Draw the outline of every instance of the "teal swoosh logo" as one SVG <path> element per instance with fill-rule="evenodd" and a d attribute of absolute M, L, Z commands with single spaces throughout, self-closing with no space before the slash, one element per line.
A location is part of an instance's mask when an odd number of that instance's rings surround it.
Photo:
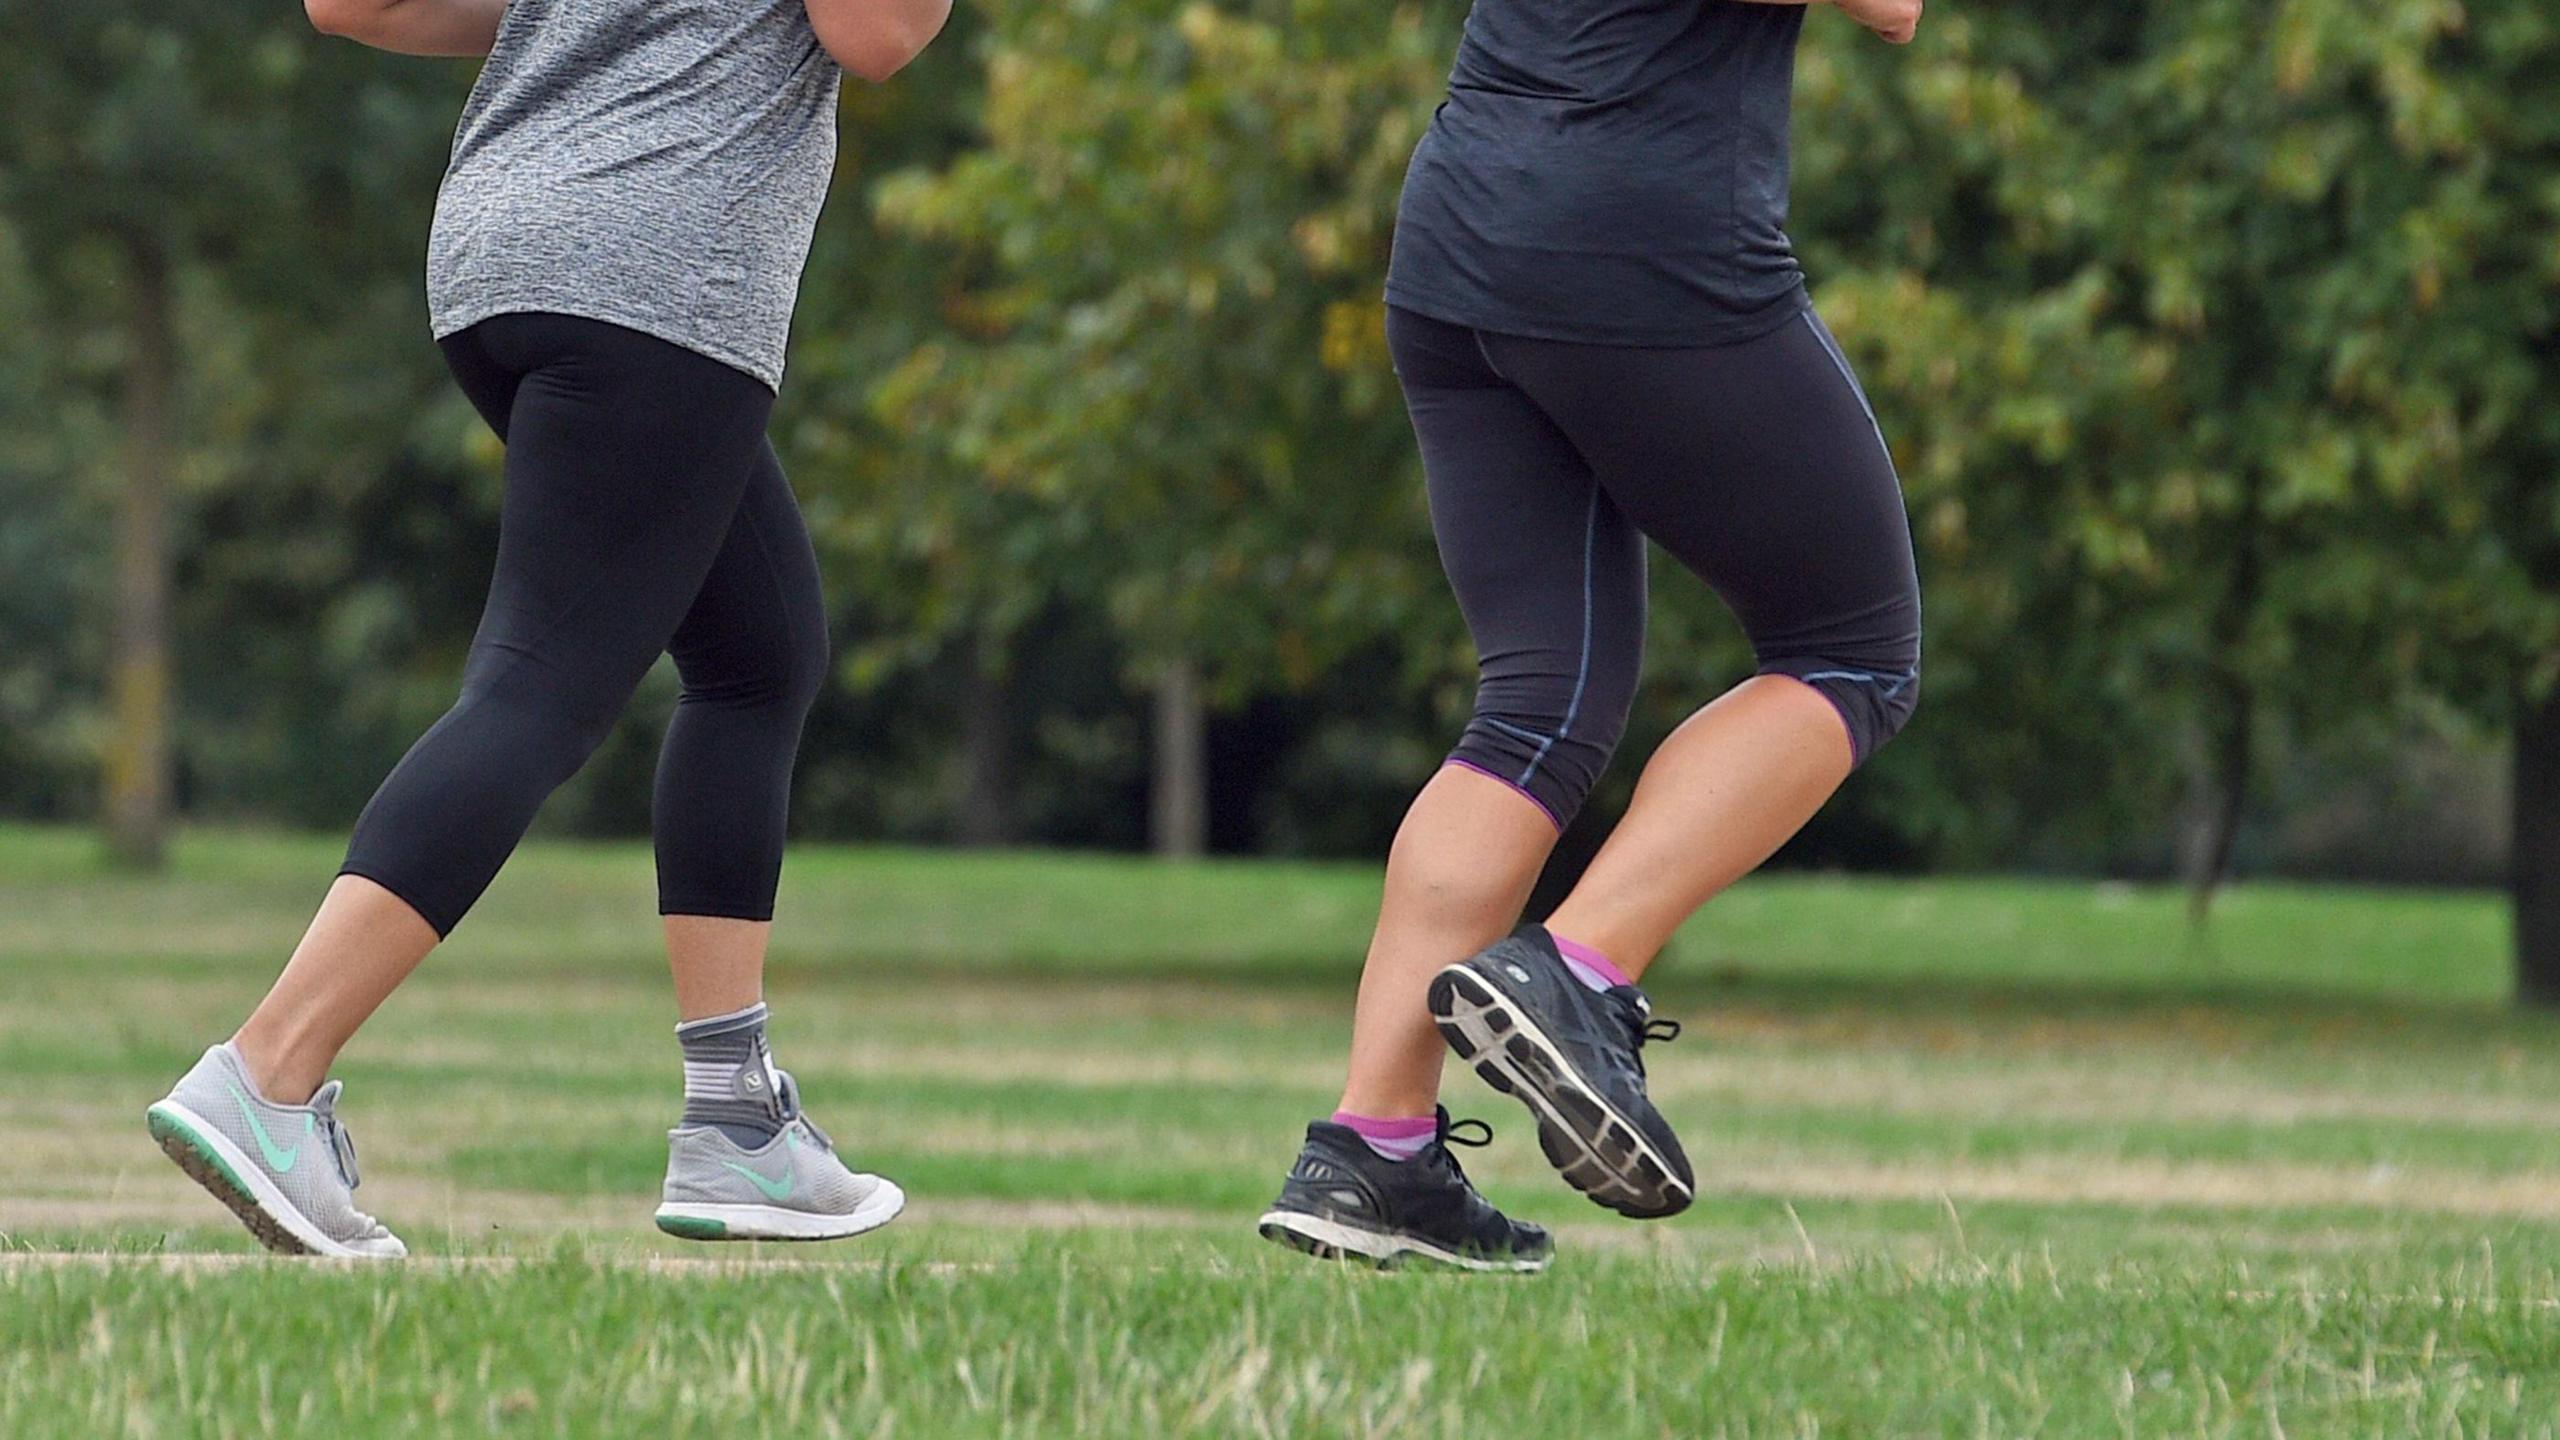
<path fill-rule="evenodd" d="M 237 1085 L 226 1079 L 224 1083 L 237 1103 L 269 1168 L 279 1175 L 290 1174 L 298 1161 L 302 1149 L 299 1142 L 289 1147 L 278 1147 L 264 1127 L 250 1101 Z M 307 1113 L 303 1116 L 305 1139 L 313 1132 L 314 1118 Z"/>
<path fill-rule="evenodd" d="M 747 1166 L 728 1161 L 721 1162 L 728 1168 L 749 1180 L 767 1198 L 776 1201 L 788 1200 L 796 1186 L 796 1155 L 787 1152 L 796 1152 L 799 1141 L 786 1130 L 787 1148 L 785 1169 L 778 1179 L 770 1179 Z"/>

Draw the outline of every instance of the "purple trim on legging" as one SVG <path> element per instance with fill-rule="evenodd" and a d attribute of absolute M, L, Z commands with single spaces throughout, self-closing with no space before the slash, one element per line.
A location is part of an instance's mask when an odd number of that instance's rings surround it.
<path fill-rule="evenodd" d="M 1566 829 L 1565 823 L 1544 802 L 1517 782 L 1461 757 L 1451 756 L 1443 764 L 1459 767 L 1493 780 L 1518 794 L 1537 807 L 1540 811 L 1560 833 Z"/>

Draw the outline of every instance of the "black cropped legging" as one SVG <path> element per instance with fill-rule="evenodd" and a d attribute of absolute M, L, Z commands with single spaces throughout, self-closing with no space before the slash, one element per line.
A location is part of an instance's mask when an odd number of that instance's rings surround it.
<path fill-rule="evenodd" d="M 447 935 L 482 894 L 549 795 L 588 760 L 660 654 L 673 654 L 683 688 L 659 758 L 653 807 L 661 912 L 769 920 L 781 864 L 790 780 L 803 723 L 829 662 L 817 564 L 798 508 L 764 432 L 774 396 L 760 380 L 680 346 L 616 325 L 555 314 L 510 314 L 486 320 L 444 340 L 443 351 L 460 386 L 506 444 L 501 536 L 486 611 L 468 657 L 459 702 L 409 750 L 358 819 L 343 872 L 381 883 Z"/>
<path fill-rule="evenodd" d="M 1917 699 L 1921 608 L 1906 514 L 1890 456 L 1854 375 L 1811 310 L 1759 338 L 1709 349 L 1654 349 L 1563 343 L 1484 332 L 1391 308 L 1387 334 L 1423 456 L 1435 537 L 1481 659 L 1476 711 L 1450 759 L 1522 790 L 1561 827 L 1572 820 L 1622 737 L 1644 648 L 1647 536 L 1711 586 L 1742 622 L 1762 674 L 1789 675 L 1817 689 L 1837 707 L 1861 763 L 1904 725 Z"/>

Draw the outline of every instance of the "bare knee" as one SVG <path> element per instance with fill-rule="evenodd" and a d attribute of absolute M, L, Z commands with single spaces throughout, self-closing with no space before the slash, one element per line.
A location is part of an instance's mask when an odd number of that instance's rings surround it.
<path fill-rule="evenodd" d="M 1919 695 L 1919 660 L 1916 644 L 1905 653 L 1863 663 L 1816 656 L 1763 658 L 1758 673 L 1790 676 L 1815 689 L 1834 705 L 1848 733 L 1855 763 L 1862 764 L 1902 730 L 1915 711 Z"/>

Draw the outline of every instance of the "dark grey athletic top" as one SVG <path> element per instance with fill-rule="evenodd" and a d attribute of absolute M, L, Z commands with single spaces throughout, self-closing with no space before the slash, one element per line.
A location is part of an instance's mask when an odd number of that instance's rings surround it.
<path fill-rule="evenodd" d="M 778 387 L 799 279 L 832 172 L 840 70 L 818 44 L 801 0 L 511 0 L 492 53 L 462 115 L 430 242 L 427 297 L 439 340 L 499 313 L 556 312 L 623 325 L 699 352 Z"/>
<path fill-rule="evenodd" d="M 1792 72 L 1803 7 L 1722 0 L 1474 0 L 1444 102 L 1414 156 L 1403 194 L 1386 297 L 1390 303 L 1444 321 L 1533 338 L 1642 346 L 1702 346 L 1749 339 L 1791 319 L 1807 302 L 1786 229 Z"/>

